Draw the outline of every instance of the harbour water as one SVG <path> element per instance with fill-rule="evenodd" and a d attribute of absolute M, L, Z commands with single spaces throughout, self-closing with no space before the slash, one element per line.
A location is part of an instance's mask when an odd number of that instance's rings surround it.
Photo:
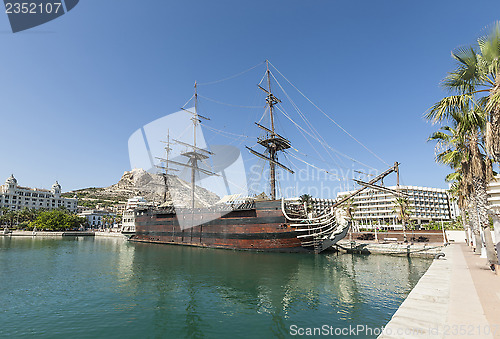
<path fill-rule="evenodd" d="M 0 237 L 0 337 L 34 336 L 56 338 L 119 337 L 160 337 L 171 338 L 194 337 L 220 338 L 227 337 L 288 337 L 302 329 L 327 327 L 331 329 L 359 326 L 375 329 L 385 325 L 432 262 L 428 259 L 385 256 L 381 255 L 327 254 L 316 255 L 302 254 L 258 253 L 164 245 L 133 243 L 117 238 L 70 237 L 66 238 L 30 237 Z M 376 338 L 373 333 L 359 332 L 359 337 Z"/>

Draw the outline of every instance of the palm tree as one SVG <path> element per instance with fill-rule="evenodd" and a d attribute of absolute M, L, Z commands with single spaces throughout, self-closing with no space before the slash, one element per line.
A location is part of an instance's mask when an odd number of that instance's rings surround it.
<path fill-rule="evenodd" d="M 110 228 L 113 222 L 113 217 L 110 215 L 103 215 L 101 219 L 102 221 L 102 227 L 105 228 Z"/>
<path fill-rule="evenodd" d="M 347 216 L 351 222 L 351 225 L 354 225 L 354 214 L 356 210 L 356 206 L 353 198 L 349 199 L 344 203 L 344 206 Z M 359 232 L 359 226 L 356 226 L 354 227 L 356 232 Z"/>
<path fill-rule="evenodd" d="M 485 138 L 486 149 L 496 162 L 500 162 L 500 22 L 496 22 L 488 34 L 477 39 L 477 46 L 468 46 L 455 49 L 452 53 L 452 57 L 456 60 L 457 64 L 455 69 L 447 75 L 443 81 L 443 86 L 447 89 L 457 94 L 443 99 L 453 106 L 458 107 L 456 104 L 462 101 L 466 101 L 473 98 L 475 105 L 484 107 L 487 116 Z"/>
<path fill-rule="evenodd" d="M 7 222 L 7 213 L 11 210 L 7 207 L 1 207 L 0 210 L 0 225 Z"/>
<path fill-rule="evenodd" d="M 18 216 L 17 212 L 9 210 L 5 215 L 5 219 L 9 224 L 11 228 L 13 227 L 14 223 L 14 222 Z"/>
<path fill-rule="evenodd" d="M 473 189 L 470 176 L 470 163 L 469 165 L 470 154 L 467 141 L 464 134 L 460 132 L 460 127 L 462 120 L 460 115 L 454 114 L 452 117 L 454 118 L 453 125 L 458 127 L 443 126 L 439 131 L 433 133 L 428 139 L 428 141 L 436 141 L 436 161 L 450 167 L 456 171 L 446 176 L 445 180 L 452 183 L 452 194 L 457 196 L 458 203 L 464 223 L 464 229 L 467 229 L 466 218 L 463 218 L 468 214 L 471 218 L 472 230 L 475 238 L 474 243 L 476 246 L 482 243 L 480 236 L 480 226 L 478 222 L 476 210 L 470 207 L 470 198 L 473 193 Z"/>
<path fill-rule="evenodd" d="M 42 210 L 34 208 L 30 208 L 32 209 L 29 209 L 29 220 L 32 221 L 36 220 L 36 219 Z"/>
<path fill-rule="evenodd" d="M 306 214 L 308 214 L 311 210 L 312 212 L 312 196 L 308 194 L 304 194 L 299 197 L 301 202 L 305 205 L 304 206 Z"/>
<path fill-rule="evenodd" d="M 31 213 L 29 208 L 25 207 L 20 211 L 18 213 L 20 222 L 24 222 L 31 221 L 30 218 Z"/>
<path fill-rule="evenodd" d="M 468 194 L 464 194 L 463 190 L 464 190 L 463 186 L 466 182 L 462 180 L 463 179 L 458 169 L 457 171 L 450 174 L 446 176 L 446 181 L 452 183 L 448 191 L 453 198 L 452 200 L 456 202 L 459 209 L 461 221 L 463 228 L 464 228 L 467 245 L 471 246 L 472 242 L 469 236 L 469 229 L 471 232 L 471 234 L 476 234 L 472 232 L 474 230 L 471 226 L 470 213 L 468 213 L 469 208 L 467 198 Z M 477 239 L 475 239 L 473 244 L 476 244 Z"/>
<path fill-rule="evenodd" d="M 122 214 L 116 214 L 116 216 L 114 218 L 115 223 L 119 225 L 122 223 Z"/>
<path fill-rule="evenodd" d="M 478 99 L 485 104 L 485 108 L 488 118 L 486 132 L 486 149 L 496 162 L 500 162 L 500 22 L 496 22 L 493 26 L 489 33 L 477 39 L 478 49 L 470 48 L 457 50 L 453 55 L 458 62 L 458 68 L 447 77 L 447 87 L 455 89 L 460 89 L 460 92 L 479 96 L 485 94 Z"/>
<path fill-rule="evenodd" d="M 480 226 L 476 228 L 475 233 L 476 239 L 478 239 L 477 229 L 482 228 L 485 238 L 485 242 L 489 263 L 493 264 L 499 262 L 496 257 L 489 227 L 489 219 L 487 213 L 487 184 L 493 177 L 492 165 L 491 161 L 481 150 L 483 146 L 482 134 L 486 127 L 487 117 L 484 109 L 485 101 L 477 101 L 473 93 L 459 93 L 459 95 L 446 97 L 434 105 L 426 115 L 427 119 L 436 122 L 447 120 L 453 123 L 453 129 L 446 127 L 447 132 L 453 130 L 452 137 L 445 142 L 454 146 L 455 152 L 461 152 L 460 167 L 464 187 L 469 191 L 469 185 L 473 185 L 470 191 L 470 201 L 474 204 L 473 213 L 473 223 L 477 219 Z M 457 160 L 448 159 L 453 168 L 457 166 Z M 443 156 L 445 160 L 449 157 L 453 157 L 451 152 Z M 466 86 L 467 91 L 474 87 L 472 83 Z M 445 80 L 445 86 L 447 86 L 448 76 Z M 460 86 L 454 89 L 460 92 Z M 481 243 L 476 240 L 476 244 Z"/>
<path fill-rule="evenodd" d="M 451 183 L 450 187 L 448 190 L 448 192 L 451 197 L 451 202 L 456 203 L 459 208 L 460 216 L 460 222 L 465 232 L 466 242 L 469 246 L 470 242 L 468 231 L 468 220 L 466 220 L 465 209 L 465 197 L 460 194 L 460 187 L 458 180 L 462 180 L 459 172 L 455 172 L 446 176 L 446 181 Z M 450 178 L 451 175 L 460 177 L 457 181 Z"/>
<path fill-rule="evenodd" d="M 410 221 L 412 211 L 411 211 L 409 202 L 406 198 L 400 197 L 396 197 L 396 199 L 394 203 L 394 208 L 393 210 L 396 215 L 396 219 L 401 221 L 403 230 L 404 242 L 407 242 L 406 228 L 406 224 Z"/>

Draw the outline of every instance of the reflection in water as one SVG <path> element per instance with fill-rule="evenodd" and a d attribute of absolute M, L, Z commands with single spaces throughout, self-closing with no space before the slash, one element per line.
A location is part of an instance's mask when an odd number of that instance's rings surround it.
<path fill-rule="evenodd" d="M 95 238 L 52 239 L 42 238 L 0 238 L 0 255 L 2 275 L 7 282 L 0 295 L 5 304 L 1 306 L 5 335 L 35 334 L 85 336 L 98 335 L 163 337 L 278 336 L 288 336 L 291 324 L 301 327 L 320 327 L 324 325 L 339 327 L 361 324 L 375 328 L 385 324 L 430 264 L 430 260 L 383 256 L 259 253 L 134 243 L 128 243 L 120 239 Z M 82 324 L 81 319 L 92 322 L 92 329 Z M 28 321 L 22 326 L 18 319 L 20 314 Z"/>

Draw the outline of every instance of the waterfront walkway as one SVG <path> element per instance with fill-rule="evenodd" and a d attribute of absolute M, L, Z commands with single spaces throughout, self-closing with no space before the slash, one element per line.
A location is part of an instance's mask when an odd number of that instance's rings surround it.
<path fill-rule="evenodd" d="M 500 338 L 500 276 L 495 274 L 489 269 L 486 259 L 480 257 L 464 244 L 453 244 L 444 248 L 445 258 L 436 259 L 388 323 L 383 334 L 378 338 L 453 338 L 457 337 L 478 338 Z"/>
<path fill-rule="evenodd" d="M 54 231 L 37 231 L 34 233 L 31 231 L 21 231 L 15 230 L 8 234 L 0 233 L 0 236 L 13 237 L 21 236 L 26 237 L 31 237 L 35 236 L 40 237 L 52 237 L 75 236 L 93 236 L 100 237 L 98 236 L 107 237 L 112 237 L 127 238 L 120 232 L 96 231 L 97 232 L 91 231 L 66 231 L 62 232 Z"/>

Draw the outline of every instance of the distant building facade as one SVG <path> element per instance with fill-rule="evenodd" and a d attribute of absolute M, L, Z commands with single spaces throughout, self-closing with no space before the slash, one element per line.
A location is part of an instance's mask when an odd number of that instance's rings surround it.
<path fill-rule="evenodd" d="M 336 202 L 336 200 L 334 199 L 328 199 L 312 198 L 309 202 L 310 206 L 311 206 L 314 213 L 314 215 L 320 215 L 326 212 L 328 213 L 333 206 Z M 294 198 L 297 199 L 299 198 Z"/>
<path fill-rule="evenodd" d="M 5 207 L 11 210 L 22 210 L 23 208 L 44 209 L 50 210 L 64 207 L 75 214 L 77 210 L 77 198 L 67 198 L 61 197 L 61 187 L 57 181 L 55 183 L 50 190 L 24 187 L 18 185 L 17 178 L 16 180 L 12 174 L 6 181 L 4 185 L 0 186 L 0 207 Z"/>
<path fill-rule="evenodd" d="M 97 210 L 93 209 L 95 210 L 86 210 L 79 213 L 78 212 L 78 216 L 83 217 L 87 219 L 88 226 L 92 228 L 98 228 L 111 227 L 114 225 L 106 225 L 106 221 L 103 218 L 107 216 L 114 217 L 117 215 L 107 210 Z"/>
<path fill-rule="evenodd" d="M 127 199 L 126 210 L 133 210 L 140 206 L 144 206 L 148 204 L 147 200 L 144 198 L 140 196 L 136 196 L 132 198 Z"/>
<path fill-rule="evenodd" d="M 488 184 L 488 189 L 487 194 L 488 192 L 489 213 L 493 219 L 494 231 L 494 242 L 497 252 L 497 256 L 500 256 L 500 175 L 497 175 L 493 181 Z"/>
<path fill-rule="evenodd" d="M 458 209 L 455 202 L 451 198 L 448 192 L 444 189 L 413 186 L 406 186 L 400 185 L 399 190 L 408 195 L 409 207 L 411 211 L 411 220 L 419 224 L 424 224 L 437 221 L 447 221 L 454 220 L 458 215 Z M 396 198 L 392 193 L 368 188 L 357 195 L 353 197 L 353 201 L 354 211 L 353 215 L 354 221 L 357 225 L 378 226 L 393 228 L 400 224 L 395 213 L 395 202 Z M 353 191 L 338 193 L 338 197 L 344 196 L 353 192 Z M 396 191 L 397 186 L 387 187 Z"/>
<path fill-rule="evenodd" d="M 490 210 L 500 210 L 500 175 L 497 175 L 494 180 L 491 181 L 488 185 L 487 189 L 488 197 L 488 201 Z"/>

